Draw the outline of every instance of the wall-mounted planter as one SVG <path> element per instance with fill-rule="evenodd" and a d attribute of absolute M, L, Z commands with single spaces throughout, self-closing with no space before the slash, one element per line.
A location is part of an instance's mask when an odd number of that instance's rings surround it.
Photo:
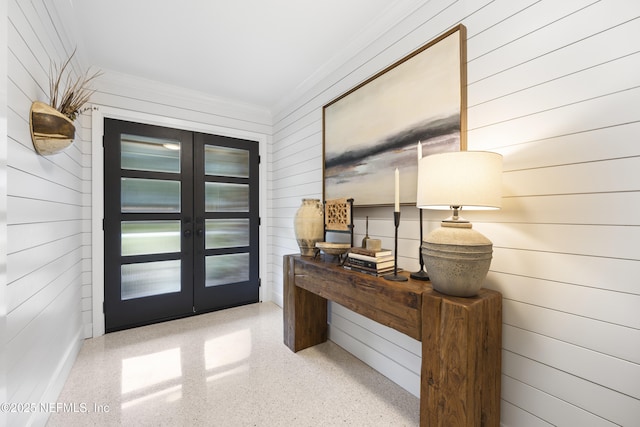
<path fill-rule="evenodd" d="M 62 151 L 72 144 L 75 136 L 75 127 L 72 121 L 67 117 L 49 105 L 38 101 L 34 101 L 31 107 L 30 116 L 30 124 L 32 141 L 37 152 L 41 155 L 49 155 L 56 154 Z"/>

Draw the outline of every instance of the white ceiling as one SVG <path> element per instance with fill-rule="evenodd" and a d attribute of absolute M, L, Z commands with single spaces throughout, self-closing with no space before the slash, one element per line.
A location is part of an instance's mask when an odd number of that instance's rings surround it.
<path fill-rule="evenodd" d="M 327 72 L 341 60 L 367 45 L 385 30 L 414 10 L 419 1 L 414 0 L 110 0 L 71 0 L 75 17 L 77 37 L 81 40 L 79 47 L 87 61 L 95 68 L 128 74 L 202 92 L 209 95 L 272 109 L 288 97 L 295 89 Z"/>

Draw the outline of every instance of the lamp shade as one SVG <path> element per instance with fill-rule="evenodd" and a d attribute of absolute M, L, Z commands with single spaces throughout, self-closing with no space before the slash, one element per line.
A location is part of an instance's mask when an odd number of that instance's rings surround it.
<path fill-rule="evenodd" d="M 467 209 L 497 209 L 501 208 L 502 190 L 502 155 L 494 152 L 470 151 L 459 151 L 430 155 L 419 160 L 418 167 L 417 198 L 417 207 L 431 209 L 449 209 L 453 206 L 463 207 Z"/>

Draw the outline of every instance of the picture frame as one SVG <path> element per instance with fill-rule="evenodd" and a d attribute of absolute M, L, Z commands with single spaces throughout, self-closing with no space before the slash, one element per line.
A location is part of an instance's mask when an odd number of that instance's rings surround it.
<path fill-rule="evenodd" d="M 392 205 L 394 201 L 394 172 L 397 167 L 400 174 L 400 205 L 416 204 L 418 147 L 419 143 L 423 156 L 442 152 L 466 150 L 466 28 L 459 24 L 324 106 L 323 111 L 323 196 L 325 200 L 344 197 L 353 197 L 355 206 L 381 206 Z"/>

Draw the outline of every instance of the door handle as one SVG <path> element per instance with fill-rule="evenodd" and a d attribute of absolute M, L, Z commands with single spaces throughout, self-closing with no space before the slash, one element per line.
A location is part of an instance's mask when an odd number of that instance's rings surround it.
<path fill-rule="evenodd" d="M 184 229 L 183 234 L 185 238 L 190 238 L 192 235 L 192 228 L 191 219 L 190 217 L 186 217 L 184 220 L 184 226 L 183 224 Z"/>
<path fill-rule="evenodd" d="M 198 237 L 202 237 L 204 234 L 203 226 L 204 220 L 202 217 L 196 217 L 196 221 L 195 221 L 197 229 L 196 230 L 196 236 Z"/>

